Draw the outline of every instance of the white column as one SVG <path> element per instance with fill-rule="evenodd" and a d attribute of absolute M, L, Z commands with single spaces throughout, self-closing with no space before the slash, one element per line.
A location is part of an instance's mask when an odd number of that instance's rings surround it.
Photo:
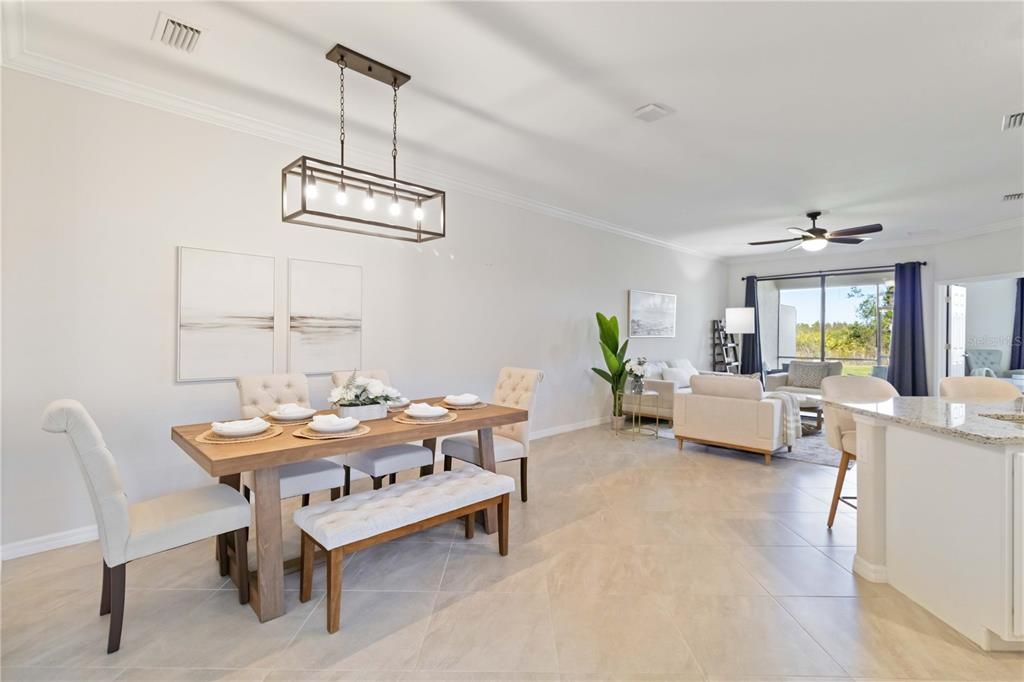
<path fill-rule="evenodd" d="M 854 415 L 857 428 L 856 446 L 857 464 L 857 547 L 853 571 L 868 581 L 882 583 L 887 582 L 886 542 L 886 431 L 884 423 L 863 415 Z"/>

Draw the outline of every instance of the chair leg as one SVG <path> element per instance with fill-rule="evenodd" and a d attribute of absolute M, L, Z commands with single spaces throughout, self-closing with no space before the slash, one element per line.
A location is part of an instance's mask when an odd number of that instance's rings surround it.
<path fill-rule="evenodd" d="M 240 604 L 248 604 L 250 596 L 249 589 L 248 553 L 247 546 L 248 528 L 244 528 L 234 531 L 235 562 L 237 574 L 236 579 L 238 588 Z"/>
<path fill-rule="evenodd" d="M 521 501 L 525 503 L 528 499 L 528 461 L 526 457 L 520 459 L 520 477 L 521 497 Z"/>
<path fill-rule="evenodd" d="M 343 554 L 341 547 L 328 551 L 327 564 L 327 629 L 329 633 L 336 633 L 340 628 L 342 588 Z"/>
<path fill-rule="evenodd" d="M 304 603 L 310 600 L 311 596 L 312 582 L 313 575 L 314 543 L 311 536 L 302 531 L 301 536 L 300 559 L 300 602 Z"/>
<path fill-rule="evenodd" d="M 373 482 L 373 490 L 377 490 L 381 489 L 383 481 L 383 477 L 371 477 Z"/>
<path fill-rule="evenodd" d="M 510 495 L 505 493 L 501 498 L 498 504 L 498 516 L 499 554 L 505 557 L 508 553 L 509 517 Z"/>
<path fill-rule="evenodd" d="M 336 487 L 331 489 L 330 494 L 330 499 L 333 501 L 340 499 L 342 492 L 342 488 Z"/>
<path fill-rule="evenodd" d="M 684 448 L 684 439 L 680 437 L 677 436 L 678 446 L 678 448 L 681 452 Z"/>
<path fill-rule="evenodd" d="M 119 650 L 120 646 L 123 625 L 125 598 L 126 574 L 126 563 L 110 568 L 110 617 L 107 653 L 113 653 Z"/>
<path fill-rule="evenodd" d="M 229 572 L 230 566 L 227 545 L 227 534 L 221 534 L 216 537 L 217 549 L 217 555 L 219 562 L 220 576 L 227 576 Z"/>
<path fill-rule="evenodd" d="M 242 493 L 246 501 L 251 501 L 250 498 L 251 494 L 250 489 L 246 486 L 242 486 Z"/>
<path fill-rule="evenodd" d="M 474 537 L 475 529 L 475 514 L 469 514 L 463 517 L 465 524 L 465 539 L 471 539 Z"/>
<path fill-rule="evenodd" d="M 351 478 L 351 468 L 347 465 L 343 466 L 344 471 L 344 475 L 343 496 L 347 496 L 350 494 Z"/>
<path fill-rule="evenodd" d="M 394 485 L 397 481 L 397 473 L 393 473 L 389 475 L 389 485 Z"/>
<path fill-rule="evenodd" d="M 110 569 L 104 560 L 102 571 L 102 586 L 100 612 L 101 617 L 110 613 Z"/>
<path fill-rule="evenodd" d="M 452 459 L 449 455 L 444 455 L 443 470 L 447 472 L 452 470 Z"/>
<path fill-rule="evenodd" d="M 307 493 L 302 495 L 301 506 L 304 507 L 308 506 L 310 502 L 310 495 L 311 494 Z"/>
<path fill-rule="evenodd" d="M 850 455 L 844 450 L 842 453 L 838 471 L 837 478 L 827 523 L 828 528 L 832 528 L 842 490 L 844 483 L 845 477 L 850 459 Z"/>
<path fill-rule="evenodd" d="M 772 455 L 771 451 L 765 451 L 764 454 L 764 464 L 766 465 L 770 465 L 771 463 L 771 455 Z"/>

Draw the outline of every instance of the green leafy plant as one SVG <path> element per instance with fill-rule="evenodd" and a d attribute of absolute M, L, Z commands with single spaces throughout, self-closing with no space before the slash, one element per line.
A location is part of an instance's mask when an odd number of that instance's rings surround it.
<path fill-rule="evenodd" d="M 622 416 L 622 397 L 627 376 L 627 361 L 625 357 L 628 345 L 628 339 L 619 346 L 619 325 L 616 315 L 609 318 L 598 312 L 596 316 L 600 337 L 600 346 L 607 369 L 591 368 L 595 373 L 610 384 L 613 398 L 613 416 L 617 417 Z"/>

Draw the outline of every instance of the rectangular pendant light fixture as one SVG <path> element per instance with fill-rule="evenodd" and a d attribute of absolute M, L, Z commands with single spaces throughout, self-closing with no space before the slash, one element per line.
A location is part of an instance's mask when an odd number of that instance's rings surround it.
<path fill-rule="evenodd" d="M 339 66 L 339 162 L 334 162 L 303 155 L 281 170 L 281 206 L 283 222 L 419 243 L 445 238 L 445 191 L 398 179 L 397 174 L 397 97 L 399 87 L 410 80 L 410 76 L 338 44 L 327 53 L 326 58 Z M 345 135 L 345 70 L 352 70 L 391 86 L 393 91 L 393 120 L 392 173 L 390 177 L 345 165 L 344 155 Z"/>

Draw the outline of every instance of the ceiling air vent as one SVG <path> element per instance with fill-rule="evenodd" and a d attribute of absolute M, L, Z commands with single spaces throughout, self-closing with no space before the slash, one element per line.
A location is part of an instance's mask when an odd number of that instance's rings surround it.
<path fill-rule="evenodd" d="M 1005 194 L 1003 197 L 1003 201 L 1011 201 L 1020 200 L 1024 199 L 1024 192 L 1019 192 L 1015 193 Z"/>
<path fill-rule="evenodd" d="M 195 50 L 204 29 L 202 29 L 160 12 L 157 19 L 152 38 L 174 49 L 190 53 Z"/>
<path fill-rule="evenodd" d="M 664 105 L 656 103 L 650 103 L 633 110 L 633 116 L 638 119 L 650 123 L 662 119 L 674 113 L 674 110 Z"/>
<path fill-rule="evenodd" d="M 1016 112 L 1018 113 L 1009 114 L 1003 117 L 1002 130 L 1006 130 L 1024 127 L 1024 112 Z"/>

